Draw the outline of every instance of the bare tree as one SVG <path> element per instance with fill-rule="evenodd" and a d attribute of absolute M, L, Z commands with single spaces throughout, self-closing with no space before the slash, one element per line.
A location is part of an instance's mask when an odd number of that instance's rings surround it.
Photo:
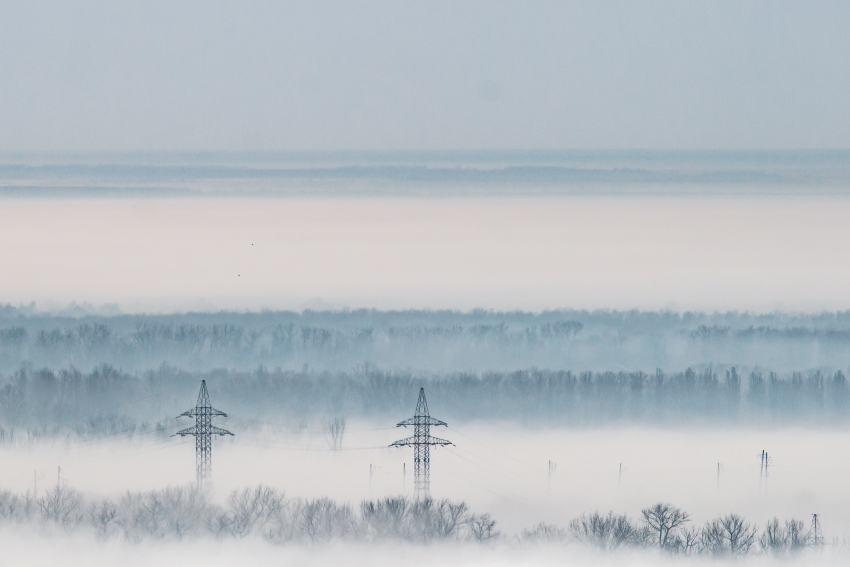
<path fill-rule="evenodd" d="M 469 510 L 467 504 L 463 501 L 455 503 L 445 499 L 439 502 L 434 512 L 434 530 L 435 534 L 438 539 L 446 539 L 459 536 L 461 526 L 468 524 Z"/>
<path fill-rule="evenodd" d="M 558 526 L 541 522 L 533 527 L 524 529 L 518 536 L 518 541 L 525 543 L 550 543 L 563 542 L 567 540 L 567 530 Z"/>
<path fill-rule="evenodd" d="M 0 518 L 21 523 L 30 521 L 37 510 L 37 501 L 33 493 L 28 491 L 22 495 L 16 494 L 9 490 L 0 490 Z"/>
<path fill-rule="evenodd" d="M 299 527 L 299 522 L 304 503 L 301 499 L 295 499 L 291 500 L 282 500 L 281 507 L 270 510 L 269 517 L 266 527 L 262 532 L 263 538 L 270 542 L 279 544 L 295 540 L 302 533 Z"/>
<path fill-rule="evenodd" d="M 352 531 L 354 520 L 350 507 L 346 504 L 340 505 L 326 497 L 306 501 L 300 510 L 300 515 L 297 525 L 302 532 L 309 537 L 311 543 L 330 539 L 334 537 L 345 538 Z"/>
<path fill-rule="evenodd" d="M 667 545 L 670 534 L 679 528 L 690 519 L 689 515 L 681 509 L 666 503 L 658 503 L 650 507 L 643 509 L 642 513 L 644 520 L 649 528 L 658 535 L 658 542 L 659 548 L 664 549 Z"/>
<path fill-rule="evenodd" d="M 270 487 L 260 486 L 231 492 L 227 500 L 227 504 L 230 512 L 227 516 L 228 520 L 226 528 L 231 534 L 240 538 L 245 536 L 255 530 L 262 530 L 270 520 L 284 506 L 284 494 Z"/>
<path fill-rule="evenodd" d="M 53 490 L 46 492 L 45 496 L 36 500 L 42 511 L 44 520 L 52 520 L 67 529 L 72 529 L 76 527 L 83 518 L 83 512 L 81 511 L 82 497 L 77 491 L 63 484 L 58 484 Z"/>
<path fill-rule="evenodd" d="M 762 550 L 768 553 L 775 555 L 783 554 L 787 550 L 788 544 L 788 535 L 784 527 L 780 525 L 778 518 L 772 518 L 766 525 L 759 538 L 759 544 Z"/>
<path fill-rule="evenodd" d="M 681 531 L 681 535 L 676 534 L 671 538 L 675 541 L 667 540 L 667 549 L 676 553 L 680 553 L 684 555 L 691 555 L 699 551 L 702 540 L 702 530 L 698 528 L 686 528 Z"/>
<path fill-rule="evenodd" d="M 642 545 L 647 541 L 648 530 L 637 527 L 626 515 L 615 515 L 612 511 L 603 516 L 598 511 L 591 514 L 584 514 L 570 522 L 569 531 L 574 538 L 581 543 L 605 551 L 613 551 L 622 546 L 635 546 Z"/>
<path fill-rule="evenodd" d="M 478 542 L 483 542 L 497 538 L 502 534 L 497 530 L 495 530 L 496 521 L 491 518 L 490 514 L 486 513 L 479 515 L 473 513 L 468 521 L 472 538 Z"/>
<path fill-rule="evenodd" d="M 804 522 L 793 518 L 786 521 L 786 531 L 788 538 L 788 546 L 790 552 L 795 553 L 809 546 L 811 543 L 809 536 L 809 532 L 805 528 Z"/>
<path fill-rule="evenodd" d="M 759 546 L 765 552 L 777 556 L 784 556 L 796 553 L 809 545 L 809 535 L 803 522 L 798 520 L 792 519 L 785 522 L 784 526 L 780 525 L 779 520 L 776 517 L 768 522 L 758 539 Z"/>
<path fill-rule="evenodd" d="M 756 538 L 756 528 L 748 523 L 740 516 L 736 514 L 731 514 L 726 516 L 707 522 L 702 531 L 702 547 L 705 552 L 713 556 L 746 555 L 751 550 Z"/>
<path fill-rule="evenodd" d="M 88 514 L 92 525 L 95 529 L 100 539 L 106 539 L 111 535 L 114 530 L 114 522 L 117 512 L 117 507 L 111 500 L 104 500 L 98 505 L 93 503 L 89 505 Z"/>
<path fill-rule="evenodd" d="M 389 537 L 404 539 L 410 539 L 411 535 L 410 517 L 411 503 L 404 495 L 396 497 L 390 497 L 376 501 L 363 501 L 360 508 L 361 518 L 371 537 L 378 539 Z"/>
<path fill-rule="evenodd" d="M 346 428 L 346 423 L 344 418 L 334 418 L 333 420 L 329 420 L 324 424 L 323 429 L 327 443 L 334 452 L 341 448 Z"/>

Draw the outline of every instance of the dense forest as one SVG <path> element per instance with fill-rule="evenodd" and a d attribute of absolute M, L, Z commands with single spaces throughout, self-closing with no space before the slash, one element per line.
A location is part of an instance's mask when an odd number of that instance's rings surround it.
<path fill-rule="evenodd" d="M 445 312 L 292 312 L 149 315 L 40 314 L 32 308 L 4 307 L 0 325 L 0 440 L 19 442 L 25 436 L 73 435 L 82 437 L 139 431 L 171 434 L 178 425 L 173 418 L 193 404 L 200 379 L 206 379 L 215 405 L 242 421 L 242 426 L 261 428 L 266 422 L 287 423 L 294 427 L 330 417 L 394 422 L 411 412 L 419 386 L 427 387 L 430 404 L 441 418 L 456 421 L 497 418 L 535 424 L 586 426 L 609 424 L 698 425 L 737 424 L 764 425 L 834 425 L 848 421 L 849 392 L 845 373 L 850 337 L 850 314 L 784 315 L 556 311 L 543 313 Z"/>
<path fill-rule="evenodd" d="M 105 365 L 86 373 L 73 369 L 58 370 L 23 368 L 6 377 L 0 389 L 0 441 L 19 442 L 26 437 L 54 435 L 88 437 L 109 434 L 157 433 L 170 436 L 179 425 L 174 417 L 194 404 L 200 379 L 207 380 L 214 405 L 239 421 L 242 429 L 282 423 L 295 428 L 330 417 L 384 421 L 391 425 L 412 412 L 419 386 L 426 387 L 433 414 L 454 422 L 493 418 L 546 426 L 585 426 L 615 424 L 639 424 L 665 426 L 712 425 L 835 425 L 847 423 L 850 394 L 843 371 L 830 375 L 816 371 L 788 376 L 753 371 L 742 377 L 734 367 L 721 376 L 709 368 L 699 372 L 689 369 L 674 374 L 612 373 L 530 370 L 505 373 L 493 372 L 478 374 L 456 373 L 425 376 L 388 372 L 365 364 L 350 373 L 275 370 L 188 372 L 166 366 L 140 374 L 127 374 Z"/>

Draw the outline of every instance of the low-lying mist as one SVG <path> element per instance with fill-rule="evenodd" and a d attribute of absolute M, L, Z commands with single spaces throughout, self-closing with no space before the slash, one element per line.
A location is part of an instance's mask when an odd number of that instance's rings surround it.
<path fill-rule="evenodd" d="M 258 562 L 343 560 L 351 554 L 377 566 L 433 548 L 433 561 L 548 564 L 553 562 L 655 564 L 688 558 L 745 555 L 766 563 L 782 557 L 810 563 L 841 562 L 850 528 L 845 480 L 850 461 L 839 449 L 849 442 L 846 426 L 850 407 L 845 346 L 850 343 L 850 316 L 844 313 L 809 315 L 696 314 L 556 311 L 543 313 L 375 312 L 234 313 L 151 316 L 45 314 L 7 306 L 0 321 L 0 502 L 1 537 L 31 542 L 46 535 L 68 553 L 93 553 L 91 563 L 107 563 L 131 544 L 150 560 L 208 553 L 212 564 L 242 553 Z M 394 425 L 412 415 L 420 386 L 426 389 L 431 415 L 450 424 L 430 432 L 454 444 L 431 450 L 431 504 L 414 501 L 412 453 L 389 445 L 411 433 Z M 228 414 L 213 421 L 236 435 L 213 439 L 213 481 L 201 492 L 195 491 L 195 441 L 173 435 L 193 422 L 176 416 L 195 405 L 200 381 L 207 381 L 213 406 Z M 661 556 L 655 551 L 642 510 L 665 501 L 689 515 Z M 245 504 L 260 486 L 274 497 L 259 506 Z M 813 545 L 812 516 L 817 513 L 822 537 Z M 257 529 L 236 530 L 246 512 Z M 731 547 L 732 532 L 743 538 L 745 550 Z"/>

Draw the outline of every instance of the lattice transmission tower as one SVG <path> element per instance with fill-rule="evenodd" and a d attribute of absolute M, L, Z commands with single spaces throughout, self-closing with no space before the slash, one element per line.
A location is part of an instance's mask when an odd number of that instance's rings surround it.
<path fill-rule="evenodd" d="M 397 424 L 397 427 L 414 426 L 414 435 L 394 442 L 389 447 L 414 446 L 414 495 L 416 500 L 430 499 L 430 445 L 453 445 L 450 441 L 430 436 L 430 426 L 448 426 L 445 422 L 430 417 L 424 391 L 421 387 L 414 416 Z"/>
<path fill-rule="evenodd" d="M 212 408 L 205 380 L 203 379 L 195 408 L 188 410 L 177 417 L 194 417 L 196 421 L 195 426 L 179 431 L 175 434 L 183 437 L 189 435 L 195 436 L 196 442 L 196 453 L 197 483 L 199 488 L 203 486 L 204 482 L 209 480 L 211 476 L 211 439 L 213 435 L 235 435 L 229 431 L 212 425 L 210 420 L 214 416 L 228 417 L 225 413 L 219 410 Z"/>
<path fill-rule="evenodd" d="M 823 545 L 824 541 L 823 534 L 821 530 L 821 526 L 818 514 L 812 514 L 812 524 L 810 532 L 810 539 L 813 546 L 819 547 Z"/>

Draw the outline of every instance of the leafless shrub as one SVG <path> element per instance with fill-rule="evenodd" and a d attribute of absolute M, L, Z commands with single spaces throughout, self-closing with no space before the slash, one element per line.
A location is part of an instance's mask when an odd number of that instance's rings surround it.
<path fill-rule="evenodd" d="M 116 525 L 120 528 L 125 539 L 132 541 L 139 541 L 145 538 L 162 539 L 175 538 L 180 539 L 187 535 L 197 533 L 205 526 L 209 526 L 209 516 L 216 511 L 210 506 L 203 492 L 193 488 L 171 487 L 166 489 L 140 493 L 126 493 L 118 503 L 116 515 Z"/>
<path fill-rule="evenodd" d="M 666 545 L 664 549 L 674 554 L 691 555 L 699 553 L 701 549 L 702 541 L 702 528 L 690 528 L 682 529 L 679 533 L 670 535 L 667 540 Z"/>
<path fill-rule="evenodd" d="M 412 503 L 404 495 L 375 501 L 362 501 L 360 508 L 360 518 L 364 537 L 373 540 L 389 538 L 398 539 L 414 542 L 426 542 L 438 540 L 459 539 L 466 536 L 469 529 L 472 538 L 472 516 L 465 502 L 453 502 L 446 500 L 423 499 Z M 486 527 L 483 523 L 493 520 L 477 517 L 483 531 L 481 535 L 486 536 Z M 493 531 L 494 522 L 490 527 L 490 534 L 493 538 L 498 533 Z"/>
<path fill-rule="evenodd" d="M 641 528 L 636 525 L 626 515 L 615 515 L 612 511 L 603 516 L 598 511 L 591 514 L 584 514 L 570 522 L 569 530 L 572 535 L 579 543 L 605 551 L 613 551 L 625 546 L 641 546 L 647 542 L 649 535 L 647 529 Z"/>
<path fill-rule="evenodd" d="M 561 543 L 567 541 L 568 535 L 565 529 L 558 526 L 541 522 L 533 527 L 524 529 L 518 536 L 518 541 L 525 543 Z"/>
<path fill-rule="evenodd" d="M 387 538 L 402 539 L 410 539 L 411 533 L 410 518 L 411 502 L 404 496 L 390 497 L 375 501 L 362 501 L 360 508 L 360 515 L 369 539 L 383 539 Z"/>
<path fill-rule="evenodd" d="M 350 508 L 347 504 L 340 505 L 326 497 L 305 501 L 300 510 L 300 515 L 297 521 L 297 526 L 309 539 L 311 543 L 328 540 L 335 537 L 344 539 L 353 532 L 354 517 Z"/>
<path fill-rule="evenodd" d="M 454 503 L 448 500 L 438 501 L 428 498 L 414 502 L 411 511 L 411 539 L 424 542 L 436 540 L 459 539 L 462 527 L 468 524 L 469 513 L 468 507 L 465 502 Z"/>
<path fill-rule="evenodd" d="M 106 539 L 112 535 L 116 528 L 115 520 L 117 512 L 117 508 L 116 504 L 109 500 L 103 500 L 100 504 L 90 503 L 88 510 L 88 514 L 91 524 L 94 528 L 99 538 Z"/>
<path fill-rule="evenodd" d="M 478 542 L 483 542 L 498 538 L 502 533 L 495 529 L 496 521 L 491 518 L 490 514 L 486 513 L 480 515 L 472 514 L 468 521 L 471 534 L 471 539 Z"/>
<path fill-rule="evenodd" d="M 22 523 L 30 521 L 37 510 L 37 504 L 36 499 L 32 493 L 28 491 L 21 495 L 8 490 L 0 490 L 0 519 Z"/>
<path fill-rule="evenodd" d="M 279 508 L 270 509 L 269 513 L 269 517 L 265 527 L 261 532 L 264 539 L 272 543 L 279 544 L 294 541 L 300 538 L 302 533 L 298 526 L 298 523 L 304 503 L 301 499 L 295 499 L 291 500 L 282 500 Z"/>
<path fill-rule="evenodd" d="M 784 526 L 780 524 L 778 519 L 774 518 L 768 522 L 758 539 L 759 546 L 761 550 L 772 555 L 782 557 L 795 554 L 809 545 L 809 537 L 802 521 L 792 519 L 785 522 Z"/>
<path fill-rule="evenodd" d="M 657 537 L 658 546 L 662 549 L 668 547 L 668 543 L 671 533 L 673 536 L 678 529 L 685 523 L 689 521 L 689 515 L 681 509 L 666 503 L 658 503 L 642 510 L 642 515 L 647 526 Z"/>
<path fill-rule="evenodd" d="M 42 513 L 42 518 L 46 521 L 52 521 L 68 530 L 74 529 L 82 520 L 84 516 L 82 509 L 82 496 L 75 490 L 63 484 L 58 484 L 53 490 L 47 491 L 43 497 L 37 499 L 37 503 Z"/>
<path fill-rule="evenodd" d="M 284 494 L 273 488 L 260 485 L 259 486 L 231 492 L 227 500 L 229 514 L 219 517 L 228 519 L 225 530 L 237 538 L 244 537 L 254 531 L 262 531 L 265 527 L 284 507 Z M 218 525 L 222 525 L 221 519 Z"/>
<path fill-rule="evenodd" d="M 341 448 L 346 428 L 346 423 L 344 418 L 334 418 L 333 420 L 329 420 L 324 424 L 323 429 L 327 443 L 332 450 L 336 451 Z"/>
<path fill-rule="evenodd" d="M 726 556 L 745 555 L 749 553 L 755 542 L 757 529 L 735 513 L 707 522 L 702 531 L 701 548 L 704 553 L 714 556 Z"/>

